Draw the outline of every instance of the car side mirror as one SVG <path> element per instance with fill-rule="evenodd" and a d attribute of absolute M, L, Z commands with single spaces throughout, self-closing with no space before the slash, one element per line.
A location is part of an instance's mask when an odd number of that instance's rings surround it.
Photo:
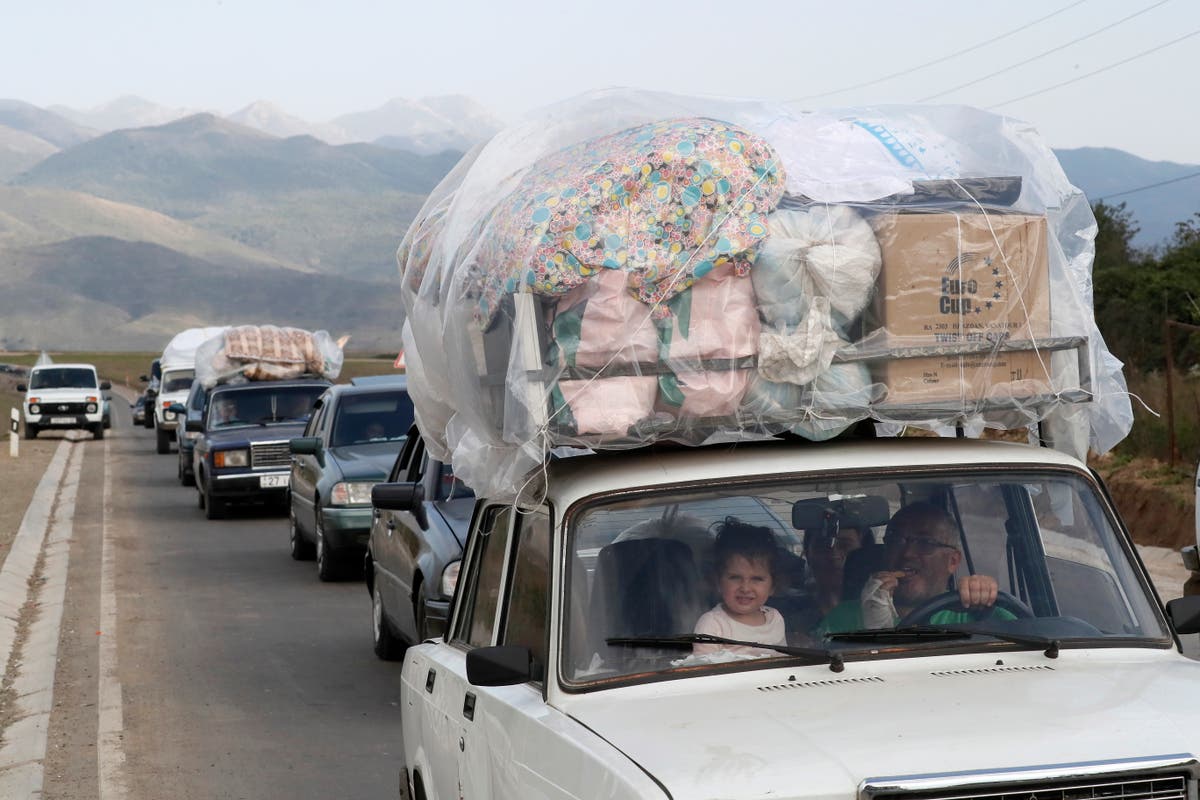
<path fill-rule="evenodd" d="M 185 422 L 185 430 L 189 432 L 203 432 L 204 428 L 203 421 L 201 420 L 190 419 Z"/>
<path fill-rule="evenodd" d="M 22 393 L 27 392 L 27 385 L 23 383 L 19 383 L 16 387 L 17 391 Z"/>
<path fill-rule="evenodd" d="M 1200 596 L 1192 595 L 1175 599 L 1168 602 L 1166 607 L 1167 615 L 1178 635 L 1200 633 Z"/>
<path fill-rule="evenodd" d="M 290 440 L 289 445 L 290 452 L 294 455 L 311 455 L 315 457 L 319 465 L 323 468 L 325 465 L 324 453 L 320 437 L 299 437 Z"/>
<path fill-rule="evenodd" d="M 142 382 L 148 383 L 151 379 L 146 375 L 140 375 L 138 379 Z"/>
<path fill-rule="evenodd" d="M 428 519 L 425 512 L 425 493 L 423 484 L 419 482 L 377 483 L 372 489 L 372 505 L 378 509 L 397 511 L 408 511 L 414 515 L 422 530 L 428 529 Z"/>
<path fill-rule="evenodd" d="M 100 387 L 101 391 L 110 391 L 112 387 L 110 381 L 105 380 L 100 383 Z"/>
<path fill-rule="evenodd" d="M 184 405 L 176 402 L 169 405 L 167 410 L 177 415 L 186 415 L 187 411 Z"/>
<path fill-rule="evenodd" d="M 466 668 L 468 682 L 475 686 L 503 686 L 519 684 L 541 679 L 541 669 L 536 663 L 530 648 L 518 645 L 502 645 L 476 648 L 466 653 Z"/>

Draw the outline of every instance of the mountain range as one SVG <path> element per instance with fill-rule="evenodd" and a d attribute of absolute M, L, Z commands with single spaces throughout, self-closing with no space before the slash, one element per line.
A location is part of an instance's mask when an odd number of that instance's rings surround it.
<path fill-rule="evenodd" d="M 395 99 L 375 109 L 312 124 L 268 102 L 256 102 L 226 117 L 196 109 L 170 109 L 130 96 L 84 111 L 0 99 L 0 349 L 59 348 L 156 349 L 179 328 L 257 320 L 353 334 L 352 347 L 384 352 L 398 349 L 400 319 L 394 251 L 425 197 L 468 148 L 489 137 L 501 125 L 487 110 L 467 97 Z M 1068 177 L 1092 199 L 1112 195 L 1111 204 L 1125 200 L 1140 229 L 1134 244 L 1150 248 L 1168 239 L 1177 223 L 1200 211 L 1197 181 L 1173 180 L 1200 171 L 1200 166 L 1147 161 L 1117 149 L 1085 148 L 1057 151 Z M 1155 183 L 1154 190 L 1125 193 Z"/>

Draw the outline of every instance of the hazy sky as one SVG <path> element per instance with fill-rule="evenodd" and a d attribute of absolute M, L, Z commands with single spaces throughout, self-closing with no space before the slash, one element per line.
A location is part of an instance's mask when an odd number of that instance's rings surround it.
<path fill-rule="evenodd" d="M 989 108 L 1033 122 L 1054 147 L 1111 146 L 1151 159 L 1200 164 L 1200 2 L 1193 0 L 983 0 L 889 2 L 781 0 L 612 0 L 608 2 L 505 0 L 402 2 L 398 0 L 103 0 L 0 0 L 0 97 L 86 109 L 130 93 L 164 105 L 230 112 L 261 98 L 313 122 L 378 106 L 392 98 L 456 93 L 473 97 L 503 118 L 589 89 L 619 85 L 691 93 L 801 100 L 806 108 L 921 101 L 963 103 Z"/>

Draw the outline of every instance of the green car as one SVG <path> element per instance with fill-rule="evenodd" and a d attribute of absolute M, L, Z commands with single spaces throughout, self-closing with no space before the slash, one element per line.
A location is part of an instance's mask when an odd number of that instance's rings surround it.
<path fill-rule="evenodd" d="M 289 536 L 291 556 L 297 560 L 317 559 L 317 575 L 323 582 L 360 574 L 372 523 L 371 487 L 385 480 L 413 422 L 413 409 L 404 376 L 370 376 L 330 387 L 317 401 L 303 437 L 291 440 L 292 465 L 289 486 Z"/>

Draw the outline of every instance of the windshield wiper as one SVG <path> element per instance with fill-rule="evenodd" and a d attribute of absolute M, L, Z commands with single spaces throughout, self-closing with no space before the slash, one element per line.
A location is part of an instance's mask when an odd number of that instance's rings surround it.
<path fill-rule="evenodd" d="M 1015 644 L 1029 646 L 1035 648 L 1045 648 L 1044 655 L 1048 658 L 1054 659 L 1058 657 L 1060 648 L 1060 639 L 1042 636 L 1034 634 L 1019 634 L 997 631 L 983 628 L 964 626 L 954 626 L 951 630 L 962 632 L 975 636 L 987 636 Z"/>
<path fill-rule="evenodd" d="M 959 640 L 980 636 L 987 636 L 1011 643 L 1045 649 L 1045 657 L 1050 658 L 1057 658 L 1060 646 L 1060 640 L 1033 634 L 1017 634 L 967 626 L 942 626 L 915 625 L 888 629 L 864 629 L 841 633 L 827 633 L 825 638 L 832 641 L 893 643 L 898 644 L 922 641 L 946 641 Z"/>
<path fill-rule="evenodd" d="M 917 641 L 959 640 L 969 638 L 971 633 L 949 628 L 924 625 L 913 625 L 893 628 L 863 629 L 851 631 L 825 634 L 825 638 L 832 641 L 859 642 L 906 643 Z"/>
<path fill-rule="evenodd" d="M 608 645 L 623 646 L 652 646 L 686 648 L 696 644 L 734 645 L 773 650 L 782 654 L 811 659 L 819 663 L 826 663 L 834 673 L 844 671 L 844 663 L 840 654 L 827 649 L 766 644 L 759 642 L 732 639 L 706 634 L 691 633 L 665 636 L 610 637 L 605 640 Z"/>

